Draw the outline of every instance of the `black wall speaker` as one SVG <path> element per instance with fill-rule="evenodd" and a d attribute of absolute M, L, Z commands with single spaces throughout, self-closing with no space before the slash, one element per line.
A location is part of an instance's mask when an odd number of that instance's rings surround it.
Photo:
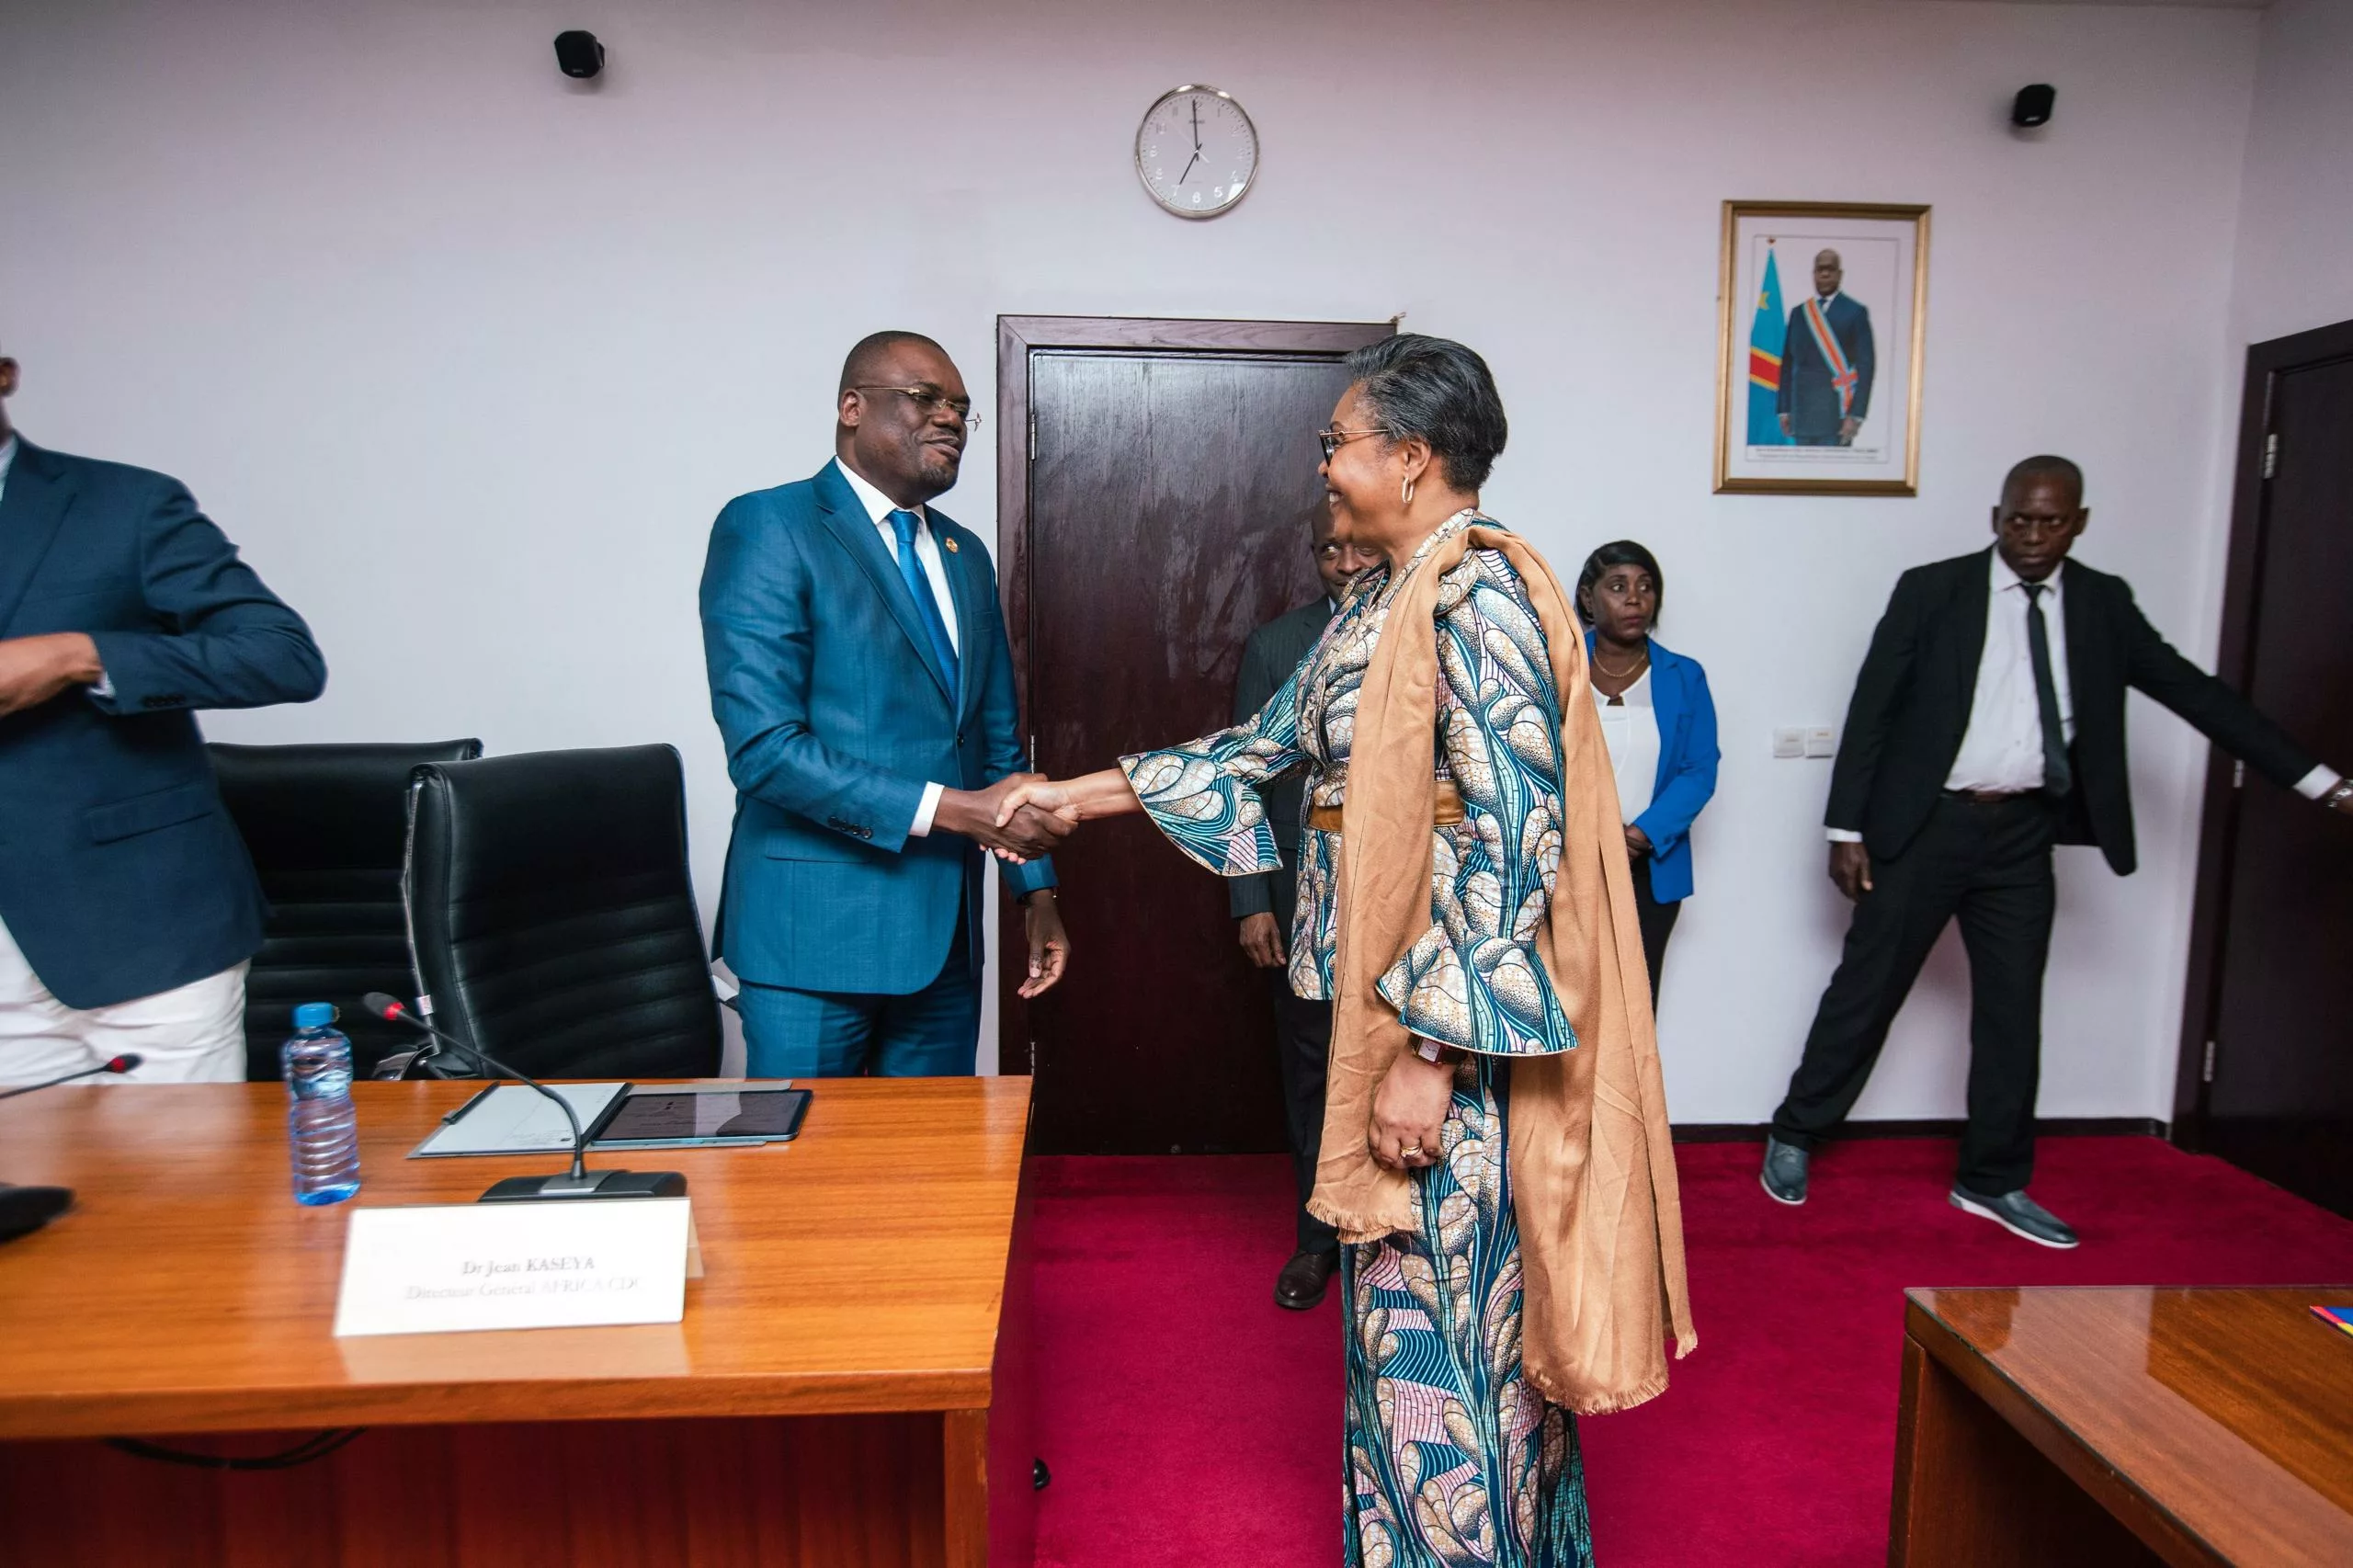
<path fill-rule="evenodd" d="M 560 68 L 565 75 L 578 79 L 589 79 L 597 76 L 603 69 L 606 56 L 605 49 L 593 33 L 584 30 L 569 30 L 556 36 L 554 47 Z"/>
<path fill-rule="evenodd" d="M 2011 124 L 2025 130 L 2047 125 L 2052 116 L 2056 90 L 2049 84 L 2036 84 L 2021 88 L 2016 96 L 2011 112 Z"/>

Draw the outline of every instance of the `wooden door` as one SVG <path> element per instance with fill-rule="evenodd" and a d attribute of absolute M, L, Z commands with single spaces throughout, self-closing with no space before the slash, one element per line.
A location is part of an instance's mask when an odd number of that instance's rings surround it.
<path fill-rule="evenodd" d="M 1000 319 L 1000 549 L 1008 620 L 1037 767 L 1057 778 L 1104 767 L 1127 752 L 1188 740 L 1227 725 L 1243 644 L 1253 629 L 1320 592 L 1307 544 L 1323 496 L 1315 437 L 1347 382 L 1339 357 L 1393 330 L 1389 324 Z M 1005 965 L 1000 1061 L 1036 1076 L 1035 1149 L 1042 1153 L 1268 1152 L 1285 1143 L 1267 981 L 1241 955 L 1222 880 L 1185 858 L 1141 815 L 1086 827 L 1056 857 L 1074 957 L 1070 977 L 1034 1005 L 1017 998 L 1018 965 Z M 1007 952 L 1020 952 L 1017 913 L 1006 924 Z"/>
<path fill-rule="evenodd" d="M 2195 1056 L 2196 1136 L 2204 1148 L 2336 1211 L 2353 1216 L 2353 821 L 2245 774 L 2218 752 L 2210 795 L 2189 984 L 2193 1025 L 2184 1057 Z M 2225 612 L 2223 675 L 2311 751 L 2342 767 L 2353 754 L 2353 322 L 2251 349 L 2239 510 L 2234 521 L 2231 591 Z"/>

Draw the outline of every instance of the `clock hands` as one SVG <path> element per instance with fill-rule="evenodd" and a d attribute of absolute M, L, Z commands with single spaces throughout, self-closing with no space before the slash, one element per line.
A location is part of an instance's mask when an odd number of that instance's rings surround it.
<path fill-rule="evenodd" d="M 1196 97 L 1191 103 L 1191 126 L 1193 137 L 1193 153 L 1176 183 L 1182 186 L 1193 167 L 1200 162 L 1203 151 L 1201 142 L 1199 119 L 1200 100 Z"/>

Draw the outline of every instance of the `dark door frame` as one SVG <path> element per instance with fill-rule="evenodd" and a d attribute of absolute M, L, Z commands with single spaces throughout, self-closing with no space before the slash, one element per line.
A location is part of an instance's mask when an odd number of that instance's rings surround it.
<path fill-rule="evenodd" d="M 1029 466 L 1034 447 L 1029 367 L 1032 349 L 1129 350 L 1331 358 L 1394 335 L 1396 320 L 1380 323 L 1065 316 L 1000 315 L 997 319 L 997 492 L 996 551 L 1001 603 L 1010 647 L 1024 736 L 1028 736 L 1032 605 Z M 999 1071 L 1029 1072 L 1033 1064 L 1025 1003 L 1017 993 L 1026 971 L 1005 956 L 1026 952 L 1026 934 L 1018 910 L 1007 903 L 1002 909 L 1000 928 Z"/>
<path fill-rule="evenodd" d="M 2283 374 L 2353 358 L 2353 320 L 2252 345 L 2247 349 L 2217 668 L 2220 678 L 2238 691 L 2248 689 L 2259 619 L 2256 600 L 2268 522 L 2268 456 L 2273 431 L 2277 387 Z M 2203 1148 L 2211 1066 L 2208 1054 L 2221 1002 L 2221 978 L 2227 937 L 2224 916 L 2234 853 L 2243 767 L 2219 749 L 2212 749 L 2205 786 L 2172 1126 L 2173 1142 L 2191 1150 Z"/>

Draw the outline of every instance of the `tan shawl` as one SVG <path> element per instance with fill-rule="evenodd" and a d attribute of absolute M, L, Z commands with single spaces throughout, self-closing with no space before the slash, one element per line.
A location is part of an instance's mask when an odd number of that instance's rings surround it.
<path fill-rule="evenodd" d="M 1555 685 L 1562 695 L 1563 851 L 1548 918 L 1536 947 L 1578 1040 L 1574 1051 L 1512 1060 L 1508 1110 L 1509 1173 L 1524 1257 L 1523 1356 L 1527 1376 L 1547 1399 L 1581 1415 L 1622 1410 L 1657 1395 L 1668 1381 L 1664 1340 L 1671 1329 L 1679 1358 L 1697 1346 L 1688 1304 L 1678 1196 L 1648 983 L 1612 771 L 1587 687 L 1586 645 L 1560 585 L 1544 559 L 1513 533 L 1475 524 L 1438 544 L 1398 591 L 1361 688 L 1351 748 L 1336 892 L 1336 1016 L 1317 1183 L 1310 1209 L 1357 1242 L 1413 1227 L 1409 1179 L 1373 1162 L 1366 1138 L 1376 1087 L 1409 1039 L 1397 1013 L 1373 987 L 1430 922 L 1434 779 L 1430 761 L 1437 707 L 1436 607 L 1442 578 L 1472 547 L 1501 551 L 1520 574 L 1547 639 Z"/>

